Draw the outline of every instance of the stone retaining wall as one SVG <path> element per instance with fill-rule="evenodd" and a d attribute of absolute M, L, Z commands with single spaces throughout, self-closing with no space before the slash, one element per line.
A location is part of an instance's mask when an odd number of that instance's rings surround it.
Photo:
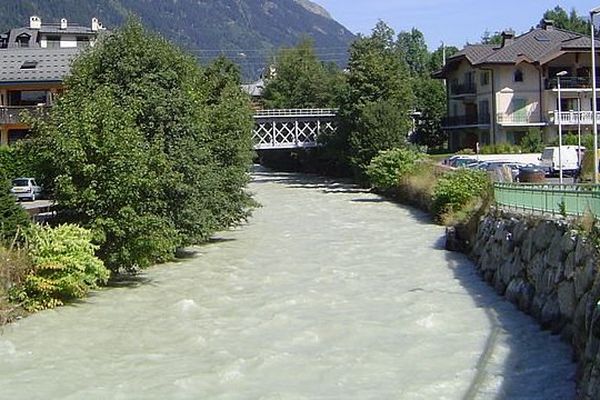
<path fill-rule="evenodd" d="M 545 328 L 560 335 L 573 346 L 575 356 L 579 363 L 578 382 L 580 399 L 600 399 L 600 276 L 597 272 L 598 253 L 586 235 L 573 229 L 573 224 L 567 221 L 526 217 L 496 212 L 484 218 L 480 223 L 476 237 L 472 244 L 472 255 L 481 274 L 496 290 L 523 311 L 533 316 Z"/>

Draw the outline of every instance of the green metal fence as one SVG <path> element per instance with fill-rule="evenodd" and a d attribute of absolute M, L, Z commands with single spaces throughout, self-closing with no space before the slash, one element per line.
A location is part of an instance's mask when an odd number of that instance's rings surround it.
<path fill-rule="evenodd" d="M 578 216 L 582 215 L 586 212 L 591 212 L 595 217 L 600 217 L 600 185 L 569 185 L 547 184 L 525 184 L 495 183 L 494 188 L 495 200 L 497 205 L 520 210 L 544 213 Z"/>

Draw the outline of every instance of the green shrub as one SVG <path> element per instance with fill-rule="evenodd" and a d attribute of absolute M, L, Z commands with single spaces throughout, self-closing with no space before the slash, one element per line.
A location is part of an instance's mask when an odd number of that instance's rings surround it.
<path fill-rule="evenodd" d="M 485 145 L 481 147 L 480 152 L 482 154 L 506 154 L 521 153 L 521 149 L 520 146 L 514 145 L 507 143 L 500 143 L 493 145 Z"/>
<path fill-rule="evenodd" d="M 11 299 L 21 304 L 25 309 L 32 311 L 55 307 L 63 304 L 68 300 L 84 297 L 92 289 L 97 288 L 99 283 L 105 283 L 109 276 L 109 272 L 95 255 L 97 247 L 91 243 L 92 235 L 91 231 L 72 225 L 65 224 L 54 228 L 36 225 L 27 231 L 28 249 L 34 268 L 21 285 L 11 290 Z"/>
<path fill-rule="evenodd" d="M 396 148 L 391 150 L 381 151 L 377 156 L 373 158 L 367 169 L 367 175 L 372 185 L 380 189 L 389 189 L 398 185 L 400 179 L 411 173 L 415 170 L 418 161 L 422 160 L 423 156 L 419 153 L 408 149 L 400 148 Z"/>
<path fill-rule="evenodd" d="M 457 155 L 472 155 L 476 154 L 474 150 L 470 148 L 465 148 L 456 152 Z"/>
<path fill-rule="evenodd" d="M 15 197 L 10 192 L 10 186 L 7 180 L 0 178 L 0 242 L 9 242 L 14 240 L 17 236 L 19 232 L 21 232 L 30 225 L 30 219 L 25 211 L 16 201 Z"/>
<path fill-rule="evenodd" d="M 542 131 L 538 128 L 530 128 L 526 134 L 521 141 L 521 147 L 524 153 L 535 153 L 542 152 L 545 146 L 545 144 L 542 138 Z"/>
<path fill-rule="evenodd" d="M 462 168 L 446 174 L 439 179 L 434 189 L 433 198 L 433 211 L 435 216 L 439 219 L 445 213 L 458 211 L 463 207 L 476 198 L 485 196 L 490 187 L 490 182 L 487 174 L 483 171 Z"/>
<path fill-rule="evenodd" d="M 594 147 L 594 136 L 591 134 L 582 134 L 581 137 L 581 145 L 588 150 L 592 150 Z M 564 145 L 569 145 L 574 146 L 578 145 L 579 140 L 578 135 L 569 133 L 570 134 L 563 135 L 562 141 Z M 559 142 L 559 138 L 556 138 L 551 145 L 558 146 Z"/>

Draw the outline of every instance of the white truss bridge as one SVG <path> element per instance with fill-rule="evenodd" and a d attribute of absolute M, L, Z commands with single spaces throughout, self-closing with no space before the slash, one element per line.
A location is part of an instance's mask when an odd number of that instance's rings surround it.
<path fill-rule="evenodd" d="M 318 139 L 319 135 L 333 133 L 337 129 L 335 121 L 337 116 L 338 109 L 273 109 L 269 110 L 257 110 L 254 115 L 255 125 L 253 133 L 254 150 L 310 148 L 319 146 Z"/>

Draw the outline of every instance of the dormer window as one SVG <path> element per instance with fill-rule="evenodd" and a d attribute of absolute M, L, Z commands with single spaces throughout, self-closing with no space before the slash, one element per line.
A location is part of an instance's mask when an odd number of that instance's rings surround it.
<path fill-rule="evenodd" d="M 523 82 L 523 73 L 521 69 L 517 69 L 514 73 L 514 82 Z"/>
<path fill-rule="evenodd" d="M 29 47 L 30 40 L 31 36 L 25 33 L 23 33 L 16 38 L 16 42 L 18 47 Z"/>

